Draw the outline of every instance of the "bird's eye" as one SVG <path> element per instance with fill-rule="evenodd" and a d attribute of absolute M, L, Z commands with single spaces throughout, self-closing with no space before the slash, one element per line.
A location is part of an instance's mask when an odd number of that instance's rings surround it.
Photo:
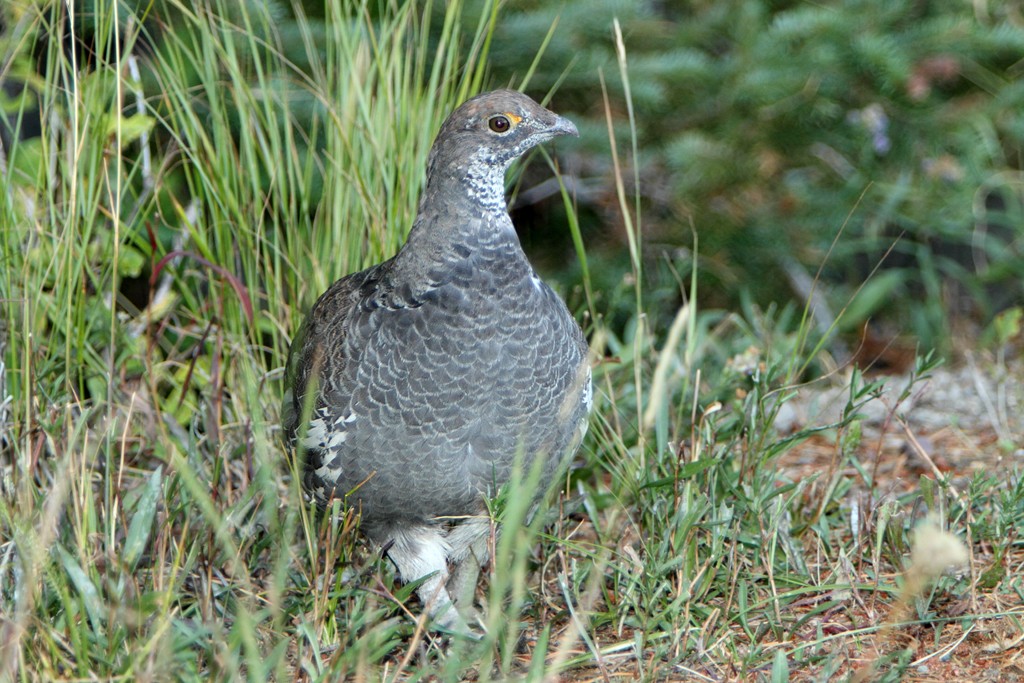
<path fill-rule="evenodd" d="M 488 125 L 491 131 L 498 133 L 505 133 L 511 128 L 511 124 L 509 118 L 503 115 L 497 115 L 490 118 L 488 122 Z"/>

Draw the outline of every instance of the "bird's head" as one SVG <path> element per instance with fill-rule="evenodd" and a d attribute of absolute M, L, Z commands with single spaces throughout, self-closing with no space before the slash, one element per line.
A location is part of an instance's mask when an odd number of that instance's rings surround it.
<path fill-rule="evenodd" d="M 428 164 L 428 180 L 446 178 L 453 180 L 466 179 L 477 182 L 497 184 L 497 191 L 502 193 L 504 172 L 514 160 L 535 146 L 558 136 L 567 135 L 578 136 L 577 128 L 572 122 L 546 109 L 524 94 L 511 90 L 496 90 L 479 95 L 465 102 L 453 112 L 443 124 L 432 147 Z"/>

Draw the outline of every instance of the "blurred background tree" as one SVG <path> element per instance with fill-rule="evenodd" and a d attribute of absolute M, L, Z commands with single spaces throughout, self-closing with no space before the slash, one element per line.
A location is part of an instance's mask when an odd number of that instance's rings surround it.
<path fill-rule="evenodd" d="M 603 74 L 614 107 L 624 102 L 609 18 L 621 21 L 639 137 L 640 190 L 644 198 L 645 259 L 674 267 L 647 268 L 655 285 L 673 289 L 692 263 L 693 232 L 699 236 L 700 299 L 708 306 L 734 307 L 744 298 L 761 305 L 805 300 L 810 280 L 822 267 L 824 299 L 835 313 L 853 300 L 838 326 L 855 337 L 868 319 L 878 319 L 881 328 L 948 350 L 956 330 L 986 327 L 998 311 L 1024 302 L 1024 177 L 1021 172 L 1024 137 L 1024 26 L 1021 2 L 956 3 L 909 0 L 854 0 L 813 4 L 787 1 L 684 2 L 583 0 L 549 3 L 514 0 L 506 4 L 492 44 L 491 71 L 495 83 L 514 83 L 527 73 L 552 23 L 558 25 L 528 86 L 539 93 L 556 88 L 557 109 L 576 113 L 584 138 L 562 167 L 576 179 L 589 221 L 591 259 L 603 257 L 608 288 L 622 272 L 624 237 L 607 207 L 615 197 L 601 95 Z M 626 116 L 620 111 L 618 140 L 626 140 Z"/>
<path fill-rule="evenodd" d="M 613 323 L 628 320 L 628 251 L 616 199 L 602 92 L 607 87 L 621 148 L 630 136 L 611 26 L 614 18 L 622 25 L 638 139 L 636 164 L 643 203 L 643 256 L 652 304 L 663 307 L 665 325 L 682 297 L 680 285 L 697 265 L 699 302 L 706 308 L 803 304 L 820 270 L 820 301 L 854 345 L 867 320 L 882 337 L 906 335 L 913 344 L 950 350 L 960 331 L 972 339 L 1003 309 L 1019 307 L 1024 298 L 1024 180 L 1021 170 L 1024 128 L 1024 10 L 1020 1 L 960 3 L 922 0 L 854 0 L 819 3 L 755 0 L 665 2 L 658 0 L 509 0 L 500 7 L 491 42 L 487 86 L 522 85 L 535 96 L 555 92 L 552 106 L 579 122 L 582 143 L 558 146 L 560 163 L 577 196 L 599 304 Z M 270 1 L 273 26 L 249 26 L 288 57 L 295 72 L 278 79 L 291 107 L 286 122 L 306 129 L 295 137 L 301 154 L 322 155 L 324 104 L 302 87 L 300 74 L 316 68 L 328 52 L 331 21 L 360 21 L 387 13 L 386 4 Z M 520 193 L 514 211 L 526 245 L 547 276 L 562 280 L 568 290 L 580 281 L 567 232 L 546 227 L 564 223 L 562 201 L 550 185 L 546 191 Z M 34 130 L 20 83 L 31 81 L 30 63 L 14 62 L 5 82 L 6 138 Z M 158 2 L 148 7 L 144 53 L 183 31 L 175 13 Z M 323 191 L 319 164 L 313 164 L 301 206 L 281 209 L 314 211 Z M 460 28 L 468 37 L 480 23 L 492 21 L 490 4 L 470 2 Z M 442 39 L 444 7 L 426 5 L 435 42 Z M 245 28 L 246 5 L 226 3 L 213 9 L 237 14 L 239 28 Z M 81 35 L 89 35 L 89 1 L 80 7 Z M 159 93 L 159 84 L 149 79 L 146 93 Z M 394 247 L 402 235 L 380 237 Z M 282 225 L 297 218 L 281 214 Z"/>

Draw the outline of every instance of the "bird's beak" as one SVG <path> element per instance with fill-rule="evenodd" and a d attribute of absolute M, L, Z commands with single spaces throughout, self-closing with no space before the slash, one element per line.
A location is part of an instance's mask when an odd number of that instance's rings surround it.
<path fill-rule="evenodd" d="M 566 118 L 556 115 L 555 116 L 555 122 L 548 128 L 549 132 L 552 136 L 563 135 L 569 135 L 575 137 L 579 136 L 578 130 L 575 124 Z"/>

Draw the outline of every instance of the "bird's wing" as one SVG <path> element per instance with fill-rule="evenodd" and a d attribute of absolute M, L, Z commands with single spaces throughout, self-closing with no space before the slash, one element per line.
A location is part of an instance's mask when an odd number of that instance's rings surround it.
<path fill-rule="evenodd" d="M 347 338 L 360 332 L 359 318 L 365 315 L 365 291 L 375 287 L 387 262 L 366 270 L 348 275 L 340 279 L 324 292 L 307 315 L 292 341 L 286 367 L 284 404 L 282 410 L 282 424 L 287 442 L 292 444 L 304 414 L 309 415 L 323 402 L 322 389 L 319 385 L 323 378 L 339 374 L 352 359 L 343 356 Z"/>

